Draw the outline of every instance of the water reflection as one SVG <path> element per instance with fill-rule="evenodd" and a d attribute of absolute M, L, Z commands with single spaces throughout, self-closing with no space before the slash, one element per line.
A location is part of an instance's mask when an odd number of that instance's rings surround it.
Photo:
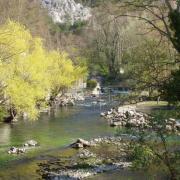
<path fill-rule="evenodd" d="M 0 127 L 0 144 L 2 145 L 6 145 L 10 143 L 11 128 L 11 125 L 7 124 L 2 124 Z"/>
<path fill-rule="evenodd" d="M 87 138 L 99 136 L 108 135 L 113 133 L 113 129 L 106 123 L 100 117 L 100 112 L 109 109 L 109 105 L 105 99 L 89 98 L 84 101 L 80 102 L 79 101 L 75 107 L 70 107 L 56 108 L 52 110 L 48 113 L 41 113 L 39 120 L 35 121 L 29 121 L 26 119 L 20 119 L 17 123 L 13 124 L 0 124 L 0 148 L 4 148 L 4 146 L 15 146 L 22 145 L 26 141 L 30 139 L 34 139 L 39 142 L 40 142 L 42 146 L 48 146 L 52 147 L 55 145 L 64 146 L 65 143 L 69 143 L 74 139 L 81 137 L 82 138 Z M 92 103 L 96 101 L 96 104 Z"/>

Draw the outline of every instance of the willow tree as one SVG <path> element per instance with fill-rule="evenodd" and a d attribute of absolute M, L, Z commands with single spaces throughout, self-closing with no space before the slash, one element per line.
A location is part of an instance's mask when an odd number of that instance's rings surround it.
<path fill-rule="evenodd" d="M 38 107 L 44 104 L 47 95 L 53 91 L 59 92 L 62 89 L 66 87 L 70 87 L 81 75 L 77 69 L 77 68 L 67 56 L 65 53 L 60 53 L 56 51 L 49 52 L 44 48 L 42 39 L 38 38 L 32 37 L 31 33 L 22 25 L 16 22 L 8 21 L 7 23 L 0 27 L 0 70 L 1 74 L 0 79 L 0 106 L 5 107 L 10 114 L 10 118 L 13 119 L 16 114 L 21 115 L 25 113 L 32 119 L 37 118 L 38 114 Z"/>
<path fill-rule="evenodd" d="M 46 61 L 46 54 L 44 49 L 42 43 L 41 39 L 35 38 L 32 37 L 29 31 L 25 29 L 25 27 L 17 23 L 9 21 L 0 28 L 0 35 L 1 33 L 0 42 L 0 70 L 1 74 L 0 79 L 2 95 L 1 98 L 2 98 L 1 102 L 5 105 L 10 112 L 13 117 L 16 114 L 20 114 L 24 112 L 28 113 L 29 116 L 34 119 L 37 115 L 37 111 L 36 104 L 38 100 L 43 98 L 46 96 L 49 85 L 48 79 L 46 77 L 46 70 L 48 61 Z"/>
<path fill-rule="evenodd" d="M 75 66 L 70 58 L 69 58 L 67 53 L 63 52 L 51 51 L 48 55 L 48 60 L 49 64 L 48 71 L 50 79 L 51 87 L 51 97 L 53 101 L 60 92 L 62 93 L 68 88 L 72 86 L 75 82 L 77 80 L 85 75 L 87 71 L 86 72 L 86 68 L 79 65 L 77 65 Z"/>

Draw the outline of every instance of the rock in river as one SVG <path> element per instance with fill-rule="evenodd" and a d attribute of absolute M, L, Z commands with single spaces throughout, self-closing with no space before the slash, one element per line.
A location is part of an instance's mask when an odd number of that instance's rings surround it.
<path fill-rule="evenodd" d="M 21 148 L 11 147 L 8 152 L 8 154 L 16 154 L 25 153 L 25 148 Z"/>
<path fill-rule="evenodd" d="M 91 145 L 89 142 L 83 139 L 79 138 L 78 140 L 77 138 L 77 141 L 71 144 L 70 147 L 75 148 L 79 148 L 90 147 Z"/>
<path fill-rule="evenodd" d="M 33 146 L 33 147 L 38 145 L 38 142 L 34 140 L 31 140 L 27 141 L 24 145 L 25 147 L 29 147 Z"/>

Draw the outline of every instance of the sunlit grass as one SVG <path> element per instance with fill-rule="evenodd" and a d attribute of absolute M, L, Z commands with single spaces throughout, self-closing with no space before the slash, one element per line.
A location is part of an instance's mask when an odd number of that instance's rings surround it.
<path fill-rule="evenodd" d="M 168 102 L 166 101 L 158 101 L 160 102 L 154 101 L 145 101 L 137 103 L 137 106 L 148 106 L 146 107 L 151 106 L 167 106 L 168 104 Z"/>

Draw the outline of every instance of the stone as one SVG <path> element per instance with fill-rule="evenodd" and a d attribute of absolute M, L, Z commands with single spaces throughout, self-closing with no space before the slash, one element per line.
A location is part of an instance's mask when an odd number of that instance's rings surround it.
<path fill-rule="evenodd" d="M 73 148 L 83 148 L 84 147 L 83 144 L 79 143 L 74 143 L 70 146 Z"/>
<path fill-rule="evenodd" d="M 24 148 L 18 148 L 18 153 L 25 153 L 26 149 Z"/>
<path fill-rule="evenodd" d="M 176 120 L 177 119 L 172 118 L 169 118 L 170 123 L 171 122 L 174 122 L 175 124 Z"/>
<path fill-rule="evenodd" d="M 95 157 L 97 156 L 88 150 L 87 149 L 83 149 L 77 156 L 83 159 L 89 158 L 91 157 Z"/>
<path fill-rule="evenodd" d="M 103 117 L 105 116 L 105 113 L 103 112 L 99 115 Z"/>
<path fill-rule="evenodd" d="M 86 99 L 82 96 L 76 96 L 76 100 L 80 101 L 84 101 Z"/>
<path fill-rule="evenodd" d="M 11 147 L 8 152 L 8 154 L 16 154 L 25 153 L 25 148 L 21 148 Z"/>
<path fill-rule="evenodd" d="M 135 127 L 147 127 L 150 116 L 146 114 L 141 112 L 136 112 L 136 111 L 135 107 L 127 106 L 125 107 L 120 107 L 116 109 L 115 108 L 111 109 L 108 111 L 100 115 L 112 121 L 110 121 L 110 126 L 115 127 L 113 126 L 118 126 Z"/>
<path fill-rule="evenodd" d="M 107 115 L 111 115 L 112 113 L 112 111 L 107 111 Z"/>
<path fill-rule="evenodd" d="M 12 121 L 13 122 L 18 122 L 18 121 L 17 117 L 14 117 Z"/>
<path fill-rule="evenodd" d="M 139 121 L 143 123 L 145 123 L 145 118 L 143 116 L 139 118 Z"/>
<path fill-rule="evenodd" d="M 168 131 L 172 131 L 173 129 L 171 125 L 166 125 L 166 130 Z"/>
<path fill-rule="evenodd" d="M 90 147 L 91 145 L 91 143 L 83 139 L 79 138 L 80 139 L 76 139 L 78 140 L 70 145 L 72 148 L 77 148 Z"/>
<path fill-rule="evenodd" d="M 119 121 L 114 121 L 116 122 L 112 122 L 111 121 L 110 126 L 114 127 L 115 126 L 121 126 L 123 124 Z"/>
<path fill-rule="evenodd" d="M 126 112 L 128 113 L 130 117 L 135 115 L 135 112 L 132 110 Z"/>
<path fill-rule="evenodd" d="M 27 142 L 26 144 L 25 142 L 24 147 L 28 147 L 29 146 Z"/>
<path fill-rule="evenodd" d="M 113 115 L 111 113 L 110 115 L 106 115 L 106 118 L 109 119 L 113 118 Z"/>
<path fill-rule="evenodd" d="M 14 147 L 11 147 L 8 152 L 8 154 L 17 154 L 18 148 Z"/>
<path fill-rule="evenodd" d="M 79 138 L 77 141 L 77 143 L 80 143 L 84 145 L 82 146 L 90 146 L 90 143 L 87 141 L 83 139 Z"/>
<path fill-rule="evenodd" d="M 74 100 L 69 100 L 67 103 L 67 105 L 72 106 L 76 105 L 75 104 Z"/>
<path fill-rule="evenodd" d="M 143 114 L 141 113 L 136 113 L 136 116 L 142 118 L 143 116 Z"/>
<path fill-rule="evenodd" d="M 34 140 L 30 140 L 28 141 L 23 145 L 27 147 L 30 146 L 37 146 L 38 144 L 38 142 Z"/>

